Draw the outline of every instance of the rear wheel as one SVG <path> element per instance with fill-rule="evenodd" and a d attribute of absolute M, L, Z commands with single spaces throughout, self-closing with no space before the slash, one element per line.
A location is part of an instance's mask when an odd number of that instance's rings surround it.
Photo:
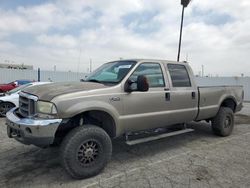
<path fill-rule="evenodd" d="M 99 127 L 92 125 L 85 125 L 76 128 L 71 131 L 64 139 L 61 146 L 61 161 L 62 165 L 68 174 L 69 173 L 74 179 L 80 179 L 89 177 L 93 176 L 97 174 L 104 168 L 111 157 L 112 151 L 112 143 L 110 138 L 104 130 Z"/>
<path fill-rule="evenodd" d="M 7 102 L 4 102 L 0 103 L 0 116 L 5 117 L 7 112 L 11 109 L 15 107 L 15 105 L 11 103 Z"/>
<path fill-rule="evenodd" d="M 221 107 L 219 111 L 216 116 L 212 119 L 212 129 L 215 134 L 221 136 L 228 136 L 232 133 L 234 126 L 234 115 L 233 110 L 227 107 Z"/>

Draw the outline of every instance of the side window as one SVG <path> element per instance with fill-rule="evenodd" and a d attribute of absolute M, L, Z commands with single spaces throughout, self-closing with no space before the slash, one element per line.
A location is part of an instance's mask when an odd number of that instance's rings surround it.
<path fill-rule="evenodd" d="M 23 85 L 29 83 L 29 82 L 24 80 L 20 80 L 16 82 L 18 82 L 18 85 Z"/>
<path fill-rule="evenodd" d="M 191 87 L 191 83 L 190 80 L 189 75 L 185 66 L 184 65 L 168 64 L 167 66 L 169 71 L 172 82 L 173 87 Z"/>
<path fill-rule="evenodd" d="M 162 71 L 160 64 L 156 63 L 143 63 L 139 65 L 130 77 L 129 79 L 133 81 L 136 81 L 138 76 L 140 75 L 144 75 L 148 79 L 149 85 L 149 87 L 164 87 L 165 85 L 164 79 Z"/>

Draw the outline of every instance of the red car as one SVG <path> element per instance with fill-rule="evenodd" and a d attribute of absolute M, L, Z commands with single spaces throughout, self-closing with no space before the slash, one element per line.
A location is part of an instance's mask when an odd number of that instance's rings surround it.
<path fill-rule="evenodd" d="M 21 85 L 23 85 L 31 82 L 33 81 L 25 80 L 16 80 L 7 84 L 0 84 L 0 93 L 4 93 L 13 89 Z"/>

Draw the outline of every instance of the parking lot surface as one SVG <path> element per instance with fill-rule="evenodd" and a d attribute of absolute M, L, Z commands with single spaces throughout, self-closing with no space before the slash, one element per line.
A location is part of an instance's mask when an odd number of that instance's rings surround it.
<path fill-rule="evenodd" d="M 224 138 L 215 136 L 211 132 L 209 124 L 203 122 L 190 124 L 189 126 L 195 128 L 194 132 L 133 146 L 128 146 L 120 140 L 113 141 L 113 155 L 111 161 L 102 173 L 95 177 L 83 180 L 73 180 L 64 172 L 60 165 L 58 148 L 53 148 L 41 149 L 34 146 L 25 146 L 7 137 L 6 133 L 5 118 L 0 118 L 0 187 L 70 187 L 74 188 L 83 187 L 134 187 L 138 188 L 143 187 L 214 187 L 250 187 L 250 104 L 246 104 L 241 113 L 236 115 L 236 123 L 234 131 L 232 135 Z"/>

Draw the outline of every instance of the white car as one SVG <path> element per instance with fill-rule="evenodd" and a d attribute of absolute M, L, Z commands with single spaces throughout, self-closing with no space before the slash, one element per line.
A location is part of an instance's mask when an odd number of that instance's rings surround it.
<path fill-rule="evenodd" d="M 21 86 L 11 90 L 3 95 L 5 96 L 0 96 L 0 117 L 4 117 L 9 110 L 15 107 L 19 107 L 19 92 L 23 89 L 31 86 L 47 84 L 52 83 L 50 82 L 33 82 Z"/>

